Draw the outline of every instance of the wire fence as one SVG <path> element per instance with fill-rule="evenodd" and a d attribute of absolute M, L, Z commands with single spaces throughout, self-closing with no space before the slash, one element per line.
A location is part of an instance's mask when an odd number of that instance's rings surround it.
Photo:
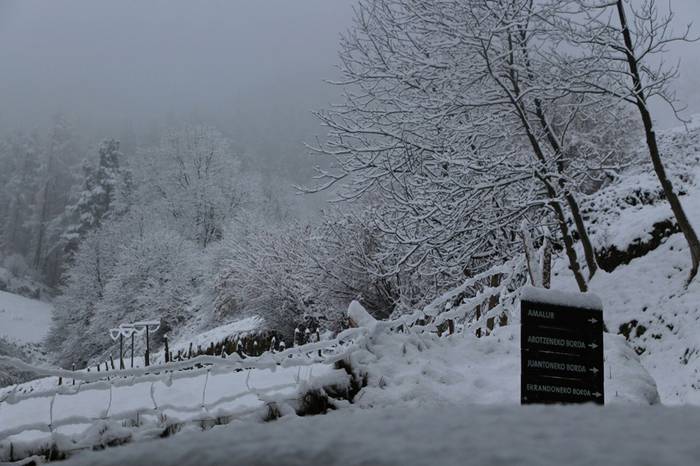
<path fill-rule="evenodd" d="M 0 356 L 0 361 L 18 370 L 46 377 L 58 377 L 71 382 L 23 393 L 18 385 L 0 395 L 0 420 L 11 405 L 22 407 L 41 399 L 48 399 L 48 420 L 28 422 L 5 428 L 0 425 L 0 460 L 18 459 L 17 440 L 12 437 L 31 431 L 53 435 L 61 428 L 72 426 L 89 426 L 106 421 L 138 424 L 146 417 L 153 417 L 164 429 L 195 422 L 219 422 L 223 419 L 229 420 L 247 415 L 285 397 L 292 391 L 296 397 L 300 396 L 300 388 L 311 380 L 314 365 L 332 369 L 335 363 L 348 359 L 354 351 L 367 348 L 380 334 L 388 332 L 408 332 L 412 333 L 437 332 L 447 324 L 451 324 L 450 333 L 454 332 L 454 322 L 462 323 L 461 331 L 467 331 L 467 324 L 478 327 L 509 309 L 514 299 L 513 289 L 523 270 L 523 260 L 518 258 L 467 280 L 460 286 L 441 296 L 421 310 L 393 319 L 377 322 L 371 326 L 346 329 L 331 340 L 317 341 L 275 352 L 269 351 L 259 356 L 243 358 L 235 353 L 218 356 L 202 355 L 189 359 L 144 367 L 98 372 L 75 371 L 34 366 L 17 359 Z M 106 393 L 105 407 L 96 415 L 83 415 L 75 414 L 56 416 L 55 407 L 57 399 L 77 404 L 86 393 Z M 209 399 L 208 388 L 211 377 L 235 374 L 239 381 L 244 377 L 243 390 Z M 294 368 L 298 372 L 287 381 L 256 387 L 250 381 L 253 371 L 275 371 Z M 136 396 L 142 404 L 134 408 L 118 409 L 113 406 L 115 389 L 141 386 Z M 184 380 L 189 383 L 186 395 L 189 399 L 187 403 L 167 402 L 167 397 L 159 393 L 158 387 L 170 387 L 175 382 Z M 477 285 L 494 276 L 499 276 L 498 286 L 482 286 L 472 299 L 459 299 L 460 305 L 450 306 L 455 300 Z M 256 408 L 241 407 L 236 403 L 246 397 L 252 397 L 258 401 Z M 495 299 L 497 304 L 487 307 L 483 304 Z M 179 417 L 168 417 L 168 413 L 177 413 Z M 308 368 L 308 372 L 302 377 L 303 368 Z M 194 388 L 196 382 L 201 384 L 198 390 Z"/>

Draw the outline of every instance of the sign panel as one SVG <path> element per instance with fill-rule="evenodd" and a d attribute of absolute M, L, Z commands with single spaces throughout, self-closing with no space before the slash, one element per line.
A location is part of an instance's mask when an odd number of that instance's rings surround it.
<path fill-rule="evenodd" d="M 604 403 L 603 319 L 602 306 L 596 305 L 594 300 L 580 299 L 581 294 L 566 294 L 552 291 L 554 298 L 549 297 L 548 290 L 537 289 L 536 292 L 524 292 L 521 301 L 521 400 L 522 404 L 537 403 Z"/>
<path fill-rule="evenodd" d="M 526 376 L 523 380 L 522 395 L 524 404 L 539 403 L 580 403 L 591 402 L 601 404 L 604 402 L 604 391 L 589 380 L 568 379 L 549 377 L 532 377 Z"/>

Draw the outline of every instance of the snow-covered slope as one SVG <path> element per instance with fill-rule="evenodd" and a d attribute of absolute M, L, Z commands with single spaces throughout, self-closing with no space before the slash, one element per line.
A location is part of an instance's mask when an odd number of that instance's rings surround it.
<path fill-rule="evenodd" d="M 176 353 L 179 351 L 187 351 L 191 344 L 195 349 L 198 347 L 206 348 L 212 343 L 216 344 L 222 342 L 228 338 L 241 337 L 258 330 L 262 328 L 264 323 L 263 319 L 257 316 L 252 316 L 218 326 L 204 332 L 188 336 L 186 335 L 180 336 L 176 342 L 171 347 L 171 352 Z"/>
<path fill-rule="evenodd" d="M 0 336 L 17 344 L 38 343 L 44 339 L 49 329 L 51 322 L 52 306 L 44 302 L 1 291 L 0 292 Z"/>
<path fill-rule="evenodd" d="M 605 321 L 610 332 L 623 334 L 640 355 L 640 360 L 655 380 L 658 387 L 662 402 L 669 404 L 690 403 L 700 405 L 700 280 L 696 279 L 686 290 L 685 285 L 689 262 L 686 242 L 680 233 L 669 238 L 659 247 L 642 257 L 633 260 L 630 264 L 620 266 L 611 273 L 599 271 L 590 285 L 592 290 L 603 299 Z M 554 283 L 559 287 L 575 289 L 574 281 L 563 272 Z"/>
<path fill-rule="evenodd" d="M 615 257 L 616 253 L 628 250 L 633 256 L 640 257 L 649 250 L 657 247 L 659 239 L 677 230 L 671 210 L 649 160 L 648 154 L 643 150 L 647 147 L 640 141 L 639 163 L 627 169 L 616 182 L 588 197 L 581 199 L 582 208 L 593 243 L 602 261 L 600 265 L 609 272 L 615 268 L 622 257 Z M 658 139 L 668 174 L 691 221 L 700 225 L 700 133 L 700 115 L 696 115 L 687 129 L 679 128 L 659 133 Z"/>
<path fill-rule="evenodd" d="M 700 404 L 700 276 L 686 288 L 685 284 L 690 267 L 689 250 L 682 234 L 672 232 L 674 227 L 670 208 L 661 194 L 661 188 L 649 166 L 633 167 L 619 182 L 597 193 L 587 200 L 592 239 L 598 252 L 614 250 L 618 262 L 609 274 L 600 269 L 589 287 L 603 299 L 605 320 L 610 332 L 624 335 L 640 355 L 640 360 L 656 381 L 662 402 L 672 404 L 688 403 Z M 696 231 L 700 232 L 700 117 L 695 117 L 688 129 L 674 129 L 660 134 L 660 145 L 677 190 L 682 193 L 682 204 Z M 556 274 L 553 287 L 574 290 L 576 286 L 563 259 L 555 263 Z"/>

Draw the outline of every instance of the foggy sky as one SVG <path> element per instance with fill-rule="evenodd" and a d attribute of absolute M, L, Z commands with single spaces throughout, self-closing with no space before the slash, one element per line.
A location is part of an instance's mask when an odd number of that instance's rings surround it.
<path fill-rule="evenodd" d="M 324 133 L 309 112 L 337 100 L 337 90 L 322 81 L 336 76 L 338 35 L 350 25 L 354 0 L 219 0 L 197 1 L 171 0 L 0 0 L 0 129 L 29 128 L 45 124 L 53 113 L 62 112 L 76 117 L 80 125 L 105 133 L 122 131 L 126 125 L 140 131 L 156 122 L 185 116 L 214 123 L 246 147 L 253 146 L 267 158 L 284 158 L 287 154 L 304 152 L 300 144 Z M 683 58 L 678 93 L 689 105 L 689 113 L 700 112 L 700 43 L 675 47 L 669 59 Z M 700 34 L 700 2 L 696 0 L 671 0 L 680 26 L 694 20 Z M 666 111 L 656 113 L 661 126 L 673 125 L 670 114 Z"/>
<path fill-rule="evenodd" d="M 302 142 L 324 133 L 309 111 L 324 107 L 337 98 L 338 90 L 322 81 L 336 76 L 338 35 L 350 25 L 351 0 L 219 0 L 197 1 L 167 0 L 121 0 L 117 1 L 83 0 L 0 0 L 0 128 L 28 128 L 47 124 L 52 114 L 62 112 L 77 118 L 79 126 L 91 128 L 105 137 L 118 136 L 125 126 L 134 131 L 147 131 L 150 125 L 182 117 L 214 124 L 242 145 L 266 158 L 283 157 L 290 152 L 303 153 Z"/>

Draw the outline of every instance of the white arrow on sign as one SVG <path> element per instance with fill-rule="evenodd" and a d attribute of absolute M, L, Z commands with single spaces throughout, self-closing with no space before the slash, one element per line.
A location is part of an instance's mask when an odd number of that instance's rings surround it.
<path fill-rule="evenodd" d="M 588 345 L 590 348 L 595 349 L 599 346 L 598 345 L 594 343 L 592 343 Z"/>
<path fill-rule="evenodd" d="M 592 367 L 594 368 L 588 369 L 595 374 L 597 374 L 598 371 L 599 373 L 599 371 L 596 367 Z"/>
<path fill-rule="evenodd" d="M 590 318 L 588 321 L 592 324 L 594 324 L 598 322 L 598 320 L 594 318 Z"/>
<path fill-rule="evenodd" d="M 594 392 L 593 395 L 597 398 L 601 397 L 602 395 L 602 394 L 598 392 Z"/>

